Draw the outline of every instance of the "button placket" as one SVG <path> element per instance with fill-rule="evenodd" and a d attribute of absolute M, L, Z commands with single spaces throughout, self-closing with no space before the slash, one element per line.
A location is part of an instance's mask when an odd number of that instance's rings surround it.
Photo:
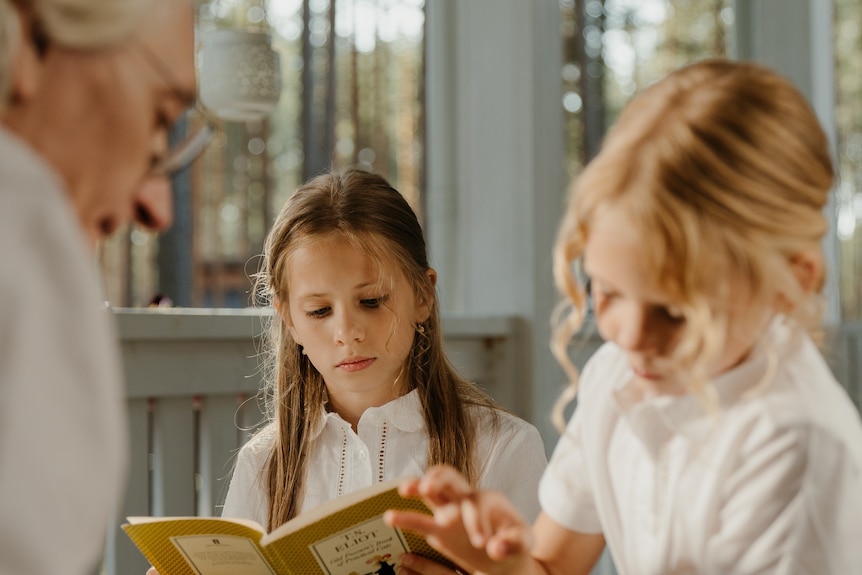
<path fill-rule="evenodd" d="M 344 495 L 347 459 L 348 447 L 348 438 L 346 429 L 342 428 L 341 430 L 342 436 L 342 441 L 340 463 L 337 490 L 337 496 L 341 496 Z"/>
<path fill-rule="evenodd" d="M 385 475 L 385 463 L 388 434 L 388 421 L 384 420 L 382 426 L 381 433 L 378 456 L 378 475 L 377 479 L 378 483 L 383 482 Z"/>

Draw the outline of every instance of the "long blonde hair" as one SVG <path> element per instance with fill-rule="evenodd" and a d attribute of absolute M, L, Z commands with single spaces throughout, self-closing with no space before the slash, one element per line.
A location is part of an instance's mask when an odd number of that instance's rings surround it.
<path fill-rule="evenodd" d="M 269 304 L 274 296 L 285 306 L 288 300 L 288 262 L 292 253 L 307 242 L 327 235 L 338 234 L 369 255 L 383 272 L 394 263 L 404 274 L 414 289 L 416 298 L 427 303 L 431 314 L 417 331 L 404 371 L 408 388 L 418 390 L 429 440 L 428 464 L 447 463 L 461 470 L 473 484 L 478 477 L 474 461 L 476 426 L 468 411 L 468 405 L 494 406 L 493 401 L 475 386 L 458 375 L 444 354 L 440 319 L 434 284 L 427 274 L 428 266 L 426 246 L 419 221 L 407 202 L 383 177 L 362 170 L 350 169 L 340 174 L 334 173 L 318 176 L 298 188 L 285 204 L 265 242 L 263 268 L 257 278 L 255 291 L 260 303 Z M 325 397 L 324 381 L 293 338 L 279 314 L 274 310 L 267 351 L 270 370 L 266 375 L 268 418 L 276 427 L 275 442 L 263 480 L 269 495 L 268 529 L 272 529 L 297 515 L 301 507 L 312 431 L 320 425 Z"/>
<path fill-rule="evenodd" d="M 813 294 L 804 290 L 792 271 L 791 260 L 802 252 L 816 253 L 822 263 L 821 240 L 828 226 L 823 212 L 834 177 L 826 136 L 808 102 L 786 79 L 757 64 L 722 60 L 705 60 L 674 71 L 630 101 L 604 142 L 602 150 L 575 181 L 554 250 L 555 283 L 566 298 L 560 305 L 552 344 L 555 356 L 570 376 L 569 398 L 575 393 L 578 374 L 567 353 L 568 344 L 586 319 L 587 295 L 572 266 L 583 256 L 593 215 L 600 206 L 616 201 L 625 206 L 650 250 L 645 250 L 654 280 L 677 302 L 685 318 L 685 331 L 673 355 L 692 371 L 692 392 L 704 395 L 708 363 L 723 350 L 728 301 L 728 279 L 743 278 L 755 299 L 779 293 L 790 303 L 793 318 L 806 330 L 819 328 L 823 280 L 820 276 Z"/>

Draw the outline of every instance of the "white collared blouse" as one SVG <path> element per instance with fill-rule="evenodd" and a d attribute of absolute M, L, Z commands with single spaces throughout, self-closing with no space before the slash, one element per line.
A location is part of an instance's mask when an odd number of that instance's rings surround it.
<path fill-rule="evenodd" d="M 775 319 L 746 362 L 710 382 L 720 398 L 712 410 L 693 396 L 638 398 L 633 391 L 632 374 L 622 350 L 606 343 L 587 364 L 580 382 L 579 403 L 566 431 L 558 443 L 539 490 L 543 511 L 561 525 L 582 533 L 603 533 L 620 575 L 695 573 L 702 574 L 783 574 L 838 575 L 862 573 L 862 425 L 859 414 L 807 336 L 789 328 L 781 317 Z"/>
<path fill-rule="evenodd" d="M 334 498 L 383 481 L 407 475 L 419 476 L 426 470 L 428 442 L 418 394 L 415 390 L 391 402 L 365 411 L 354 433 L 349 423 L 333 412 L 326 413 L 314 441 L 307 464 L 309 469 L 301 511 L 307 511 Z M 499 411 L 499 424 L 495 433 L 491 428 L 492 411 L 488 408 L 470 407 L 471 413 L 480 420 L 476 449 L 480 471 L 479 487 L 503 491 L 530 522 L 538 513 L 538 483 L 547 461 L 542 440 L 535 426 L 508 413 Z M 271 423 L 240 449 L 221 516 L 247 518 L 266 526 L 269 501 L 265 486 L 260 479 L 273 445 L 275 426 Z"/>

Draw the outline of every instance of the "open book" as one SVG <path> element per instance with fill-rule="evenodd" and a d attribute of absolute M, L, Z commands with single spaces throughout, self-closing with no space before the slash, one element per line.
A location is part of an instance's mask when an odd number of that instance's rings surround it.
<path fill-rule="evenodd" d="M 452 568 L 452 563 L 430 547 L 420 535 L 384 525 L 382 515 L 388 508 L 432 513 L 419 498 L 402 498 L 396 491 L 404 477 L 380 483 L 328 502 L 285 523 L 269 534 L 256 522 L 242 519 L 189 517 L 130 517 L 122 528 L 161 575 L 394 575 L 405 552 L 422 554 Z"/>

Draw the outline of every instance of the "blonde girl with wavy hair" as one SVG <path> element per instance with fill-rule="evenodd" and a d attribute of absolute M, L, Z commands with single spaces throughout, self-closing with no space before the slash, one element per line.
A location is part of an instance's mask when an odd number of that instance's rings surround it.
<path fill-rule="evenodd" d="M 819 329 L 824 270 L 821 242 L 828 226 L 824 213 L 833 177 L 827 141 L 809 104 L 787 80 L 756 64 L 709 59 L 680 69 L 643 91 L 626 107 L 597 156 L 576 180 L 555 248 L 555 278 L 567 300 L 559 313 L 553 349 L 572 379 L 569 397 L 576 391 L 578 403 L 540 483 L 541 515 L 531 528 L 499 494 L 474 490 L 449 467 L 434 468 L 422 480 L 405 484 L 403 492 L 423 495 L 436 508 L 436 520 L 392 512 L 390 522 L 420 531 L 471 573 L 557 575 L 590 572 L 607 545 L 619 574 L 718 573 L 838 574 L 858 572 L 862 559 L 862 425 L 857 410 L 832 375 L 809 334 Z M 573 335 L 585 324 L 590 303 L 596 327 L 606 342 L 578 373 L 566 352 Z M 460 544 L 466 532 L 472 546 Z"/>
<path fill-rule="evenodd" d="M 459 375 L 446 358 L 435 286 L 436 272 L 428 265 L 426 247 L 419 221 L 405 199 L 383 177 L 360 169 L 320 175 L 299 187 L 287 201 L 266 240 L 264 259 L 256 290 L 263 304 L 273 306 L 268 352 L 267 391 L 269 423 L 240 451 L 222 515 L 254 519 L 271 529 L 324 502 L 366 486 L 400 476 L 422 474 L 429 465 L 447 464 L 460 471 L 471 486 L 503 490 L 528 517 L 538 514 L 537 483 L 546 464 L 543 443 L 535 427 L 499 408 L 489 396 Z M 411 555 L 401 565 L 402 573 L 452 573 L 438 564 Z"/>

